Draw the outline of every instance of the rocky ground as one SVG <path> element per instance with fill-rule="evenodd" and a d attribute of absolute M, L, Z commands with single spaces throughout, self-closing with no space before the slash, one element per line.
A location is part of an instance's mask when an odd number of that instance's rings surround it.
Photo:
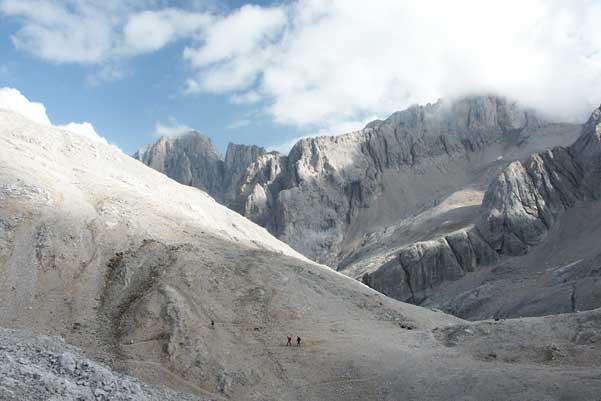
<path fill-rule="evenodd" d="M 209 399 L 173 391 L 169 388 L 148 385 L 135 378 L 117 373 L 106 366 L 83 356 L 79 350 L 67 344 L 59 337 L 35 336 L 25 331 L 0 329 L 0 399 L 4 401 L 23 401 L 27 400 L 46 401 L 160 401 L 167 400 L 200 401 Z"/>

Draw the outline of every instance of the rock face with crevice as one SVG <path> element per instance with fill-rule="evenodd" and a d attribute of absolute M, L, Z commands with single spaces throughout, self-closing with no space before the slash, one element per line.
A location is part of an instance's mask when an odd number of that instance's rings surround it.
<path fill-rule="evenodd" d="M 183 184 L 199 188 L 205 191 L 218 201 L 228 205 L 236 210 L 238 183 L 250 164 L 266 153 L 265 149 L 254 145 L 247 145 L 229 144 L 224 157 L 214 145 L 210 138 L 196 131 L 192 131 L 181 135 L 170 137 L 162 137 L 156 142 L 138 150 L 133 156 L 136 159 Z"/>
<path fill-rule="evenodd" d="M 510 164 L 491 184 L 485 194 L 480 211 L 480 217 L 472 227 L 429 241 L 416 243 L 402 249 L 395 258 L 374 271 L 363 276 L 363 281 L 372 287 L 395 298 L 419 304 L 437 292 L 436 287 L 448 281 L 455 281 L 483 266 L 496 265 L 502 258 L 524 255 L 543 242 L 565 212 L 573 208 L 579 203 L 599 201 L 599 175 L 601 163 L 601 112 L 598 108 L 583 127 L 581 137 L 570 147 L 560 147 L 534 154 L 523 162 L 517 161 Z M 574 303 L 575 289 L 571 289 L 570 302 Z"/>
<path fill-rule="evenodd" d="M 438 239 L 413 244 L 401 250 L 397 257 L 370 273 L 365 273 L 362 279 L 364 283 L 377 290 L 395 298 L 412 303 L 419 304 L 435 291 L 436 287 L 444 282 L 457 280 L 470 272 L 475 271 L 479 266 L 493 264 L 499 260 L 499 256 L 482 237 L 476 229 L 469 229 L 455 232 Z"/>
<path fill-rule="evenodd" d="M 224 166 L 223 157 L 215 147 L 210 138 L 194 131 L 182 135 L 171 137 L 162 137 L 155 143 L 137 151 L 133 156 L 147 165 L 163 173 L 181 183 L 202 189 L 220 199 L 223 195 L 223 184 Z"/>

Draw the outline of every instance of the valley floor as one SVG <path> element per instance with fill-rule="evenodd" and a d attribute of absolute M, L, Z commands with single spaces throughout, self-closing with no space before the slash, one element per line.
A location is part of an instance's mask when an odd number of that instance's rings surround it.
<path fill-rule="evenodd" d="M 302 333 L 305 339 L 301 347 L 285 347 L 285 340 L 268 331 L 263 335 L 267 343 L 259 350 L 254 347 L 238 356 L 244 359 L 269 357 L 281 376 L 279 383 L 256 383 L 230 399 L 287 400 L 525 400 L 539 401 L 597 400 L 601 390 L 601 310 L 539 318 L 458 323 L 450 326 L 430 329 L 410 326 L 403 328 L 399 322 L 333 320 L 316 322 Z M 112 372 L 109 368 L 82 356 L 81 352 L 57 338 L 33 336 L 27 332 L 1 329 L 0 334 L 0 377 L 0 399 L 9 401 L 44 400 L 217 400 L 229 399 L 227 394 L 210 394 L 199 389 L 187 388 L 192 394 L 176 393 L 164 387 L 145 384 L 135 379 Z M 225 324 L 218 324 L 215 330 L 229 330 Z M 332 359 L 340 359 L 337 364 L 331 365 Z M 146 375 L 154 369 L 146 367 Z"/>

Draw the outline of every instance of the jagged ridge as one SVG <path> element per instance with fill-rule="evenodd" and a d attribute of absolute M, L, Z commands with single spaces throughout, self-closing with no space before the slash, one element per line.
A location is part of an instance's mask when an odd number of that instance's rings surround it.
<path fill-rule="evenodd" d="M 351 244 L 367 232 L 376 230 L 423 207 L 421 198 L 436 196 L 436 188 L 419 195 L 412 195 L 404 180 L 415 180 L 429 171 L 446 172 L 452 177 L 455 170 L 461 174 L 471 163 L 474 176 L 481 175 L 480 169 L 499 162 L 484 152 L 493 144 L 503 147 L 518 146 L 548 129 L 571 130 L 571 125 L 551 124 L 541 120 L 531 111 L 520 108 L 517 104 L 495 96 L 473 96 L 453 101 L 417 106 L 392 114 L 389 118 L 372 122 L 360 131 L 333 137 L 306 138 L 298 141 L 287 156 L 244 145 L 230 145 L 227 152 L 242 155 L 238 159 L 225 156 L 225 167 L 207 167 L 207 171 L 222 171 L 222 185 L 197 184 L 225 205 L 265 227 L 277 237 L 312 259 L 336 267 L 353 249 L 344 244 Z M 190 162 L 181 162 L 185 174 L 170 172 L 169 168 L 155 166 L 146 158 L 135 155 L 141 160 L 181 182 L 190 184 Z M 446 181 L 443 189 L 452 192 L 467 183 Z M 173 167 L 182 158 L 165 154 L 161 158 L 172 160 Z M 202 176 L 197 182 L 213 182 L 209 178 Z M 406 194 L 393 191 L 399 185 Z M 170 151 L 176 154 L 185 153 L 185 149 Z M 465 167 L 450 164 L 464 163 Z"/>
<path fill-rule="evenodd" d="M 599 200 L 599 169 L 601 158 L 600 134 L 601 130 L 601 111 L 597 108 L 584 126 L 582 134 L 572 146 L 565 148 L 560 147 L 534 154 L 524 162 L 517 161 L 510 164 L 489 187 L 484 197 L 478 222 L 471 228 L 450 234 L 436 240 L 416 243 L 401 250 L 397 258 L 380 267 L 372 273 L 363 276 L 363 281 L 374 288 L 398 299 L 418 303 L 432 293 L 432 289 L 443 282 L 455 280 L 483 265 L 494 264 L 500 257 L 523 255 L 532 247 L 541 243 L 563 212 L 572 207 L 579 201 Z"/>

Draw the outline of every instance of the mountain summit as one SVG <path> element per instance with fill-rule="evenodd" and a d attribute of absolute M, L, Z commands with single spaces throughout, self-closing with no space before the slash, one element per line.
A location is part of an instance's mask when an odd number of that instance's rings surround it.
<path fill-rule="evenodd" d="M 363 130 L 338 136 L 302 139 L 294 145 L 289 154 L 267 153 L 261 148 L 232 144 L 227 150 L 234 149 L 244 157 L 226 157 L 224 163 L 204 138 L 197 142 L 205 147 L 191 156 L 184 156 L 190 148 L 187 142 L 175 140 L 172 146 L 164 146 L 162 138 L 149 149 L 160 149 L 160 160 L 169 160 L 167 164 L 155 166 L 143 151 L 134 156 L 183 183 L 204 188 L 213 196 L 227 206 L 265 227 L 276 236 L 309 258 L 336 268 L 344 268 L 362 257 L 361 244 L 367 241 L 367 235 L 376 235 L 457 193 L 457 198 L 469 198 L 465 206 L 477 204 L 489 182 L 511 161 L 527 157 L 532 152 L 558 145 L 567 145 L 575 140 L 579 129 L 577 125 L 547 122 L 535 113 L 503 98 L 492 96 L 474 96 L 422 106 L 414 106 L 367 125 Z"/>

